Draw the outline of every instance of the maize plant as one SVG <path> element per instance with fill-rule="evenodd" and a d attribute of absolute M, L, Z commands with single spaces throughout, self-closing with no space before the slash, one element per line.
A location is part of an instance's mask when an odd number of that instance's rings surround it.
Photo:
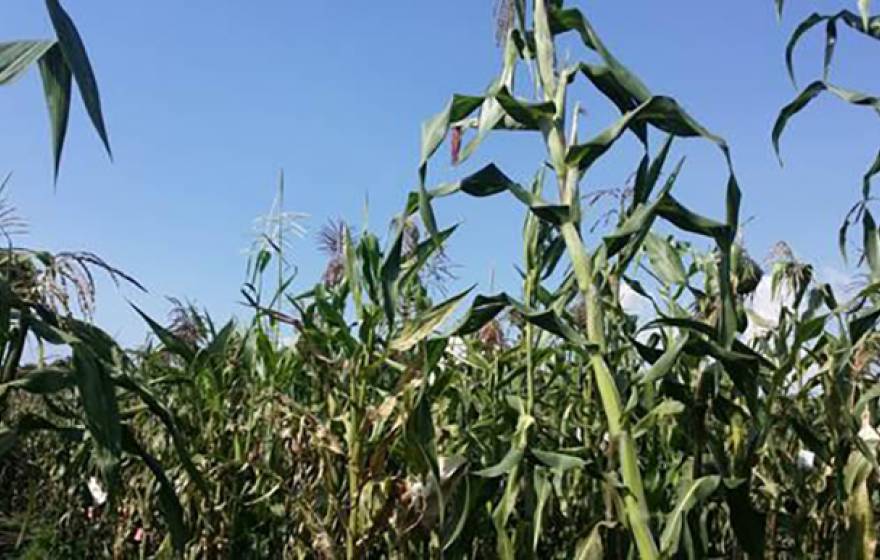
<path fill-rule="evenodd" d="M 866 175 L 863 199 L 846 220 L 842 234 L 860 221 L 863 281 L 845 291 L 827 284 L 783 242 L 761 265 L 747 251 L 739 215 L 740 193 L 728 145 L 669 96 L 655 93 L 615 57 L 582 11 L 559 0 L 505 0 L 497 8 L 502 59 L 499 74 L 482 94 L 457 94 L 423 126 L 417 182 L 386 238 L 334 221 L 319 234 L 329 262 L 319 283 L 298 293 L 286 259 L 280 201 L 272 231 L 262 236 L 242 293 L 254 318 L 217 328 L 207 313 L 179 304 L 167 326 L 144 316 L 159 342 L 126 353 L 100 331 L 59 307 L 63 290 L 41 290 L 39 279 L 63 277 L 71 271 L 43 254 L 12 253 L 4 262 L 3 419 L 2 447 L 28 456 L 54 500 L 37 514 L 33 487 L 13 494 L 16 511 L 25 510 L 13 548 L 38 556 L 73 556 L 62 539 L 96 542 L 95 556 L 217 558 L 869 558 L 875 557 L 878 498 L 878 330 L 880 315 L 880 233 L 869 210 L 872 170 Z M 478 199 L 511 195 L 522 204 L 520 287 L 489 294 L 447 293 L 448 240 L 459 231 L 437 222 L 445 197 L 463 194 Z M 698 215 L 672 191 L 687 175 L 681 151 L 690 139 L 715 145 L 727 174 L 720 217 Z M 433 184 L 429 167 L 446 147 L 455 166 L 479 160 L 481 143 L 512 133 L 539 138 L 532 177 L 511 177 L 501 161 L 476 163 L 477 171 L 452 182 Z M 593 190 L 594 166 L 619 143 L 634 140 L 639 149 L 629 184 L 609 203 Z M 107 479 L 125 478 L 126 490 L 112 496 L 113 515 L 98 515 L 85 527 L 71 522 L 71 513 L 96 500 L 80 492 L 96 465 Z M 811 26 L 826 23 L 826 75 L 839 23 L 876 38 L 867 2 L 859 2 L 860 11 L 810 17 L 796 30 L 788 53 Z M 620 114 L 608 127 L 588 133 L 573 87 L 581 81 Z M 771 138 L 777 146 L 788 119 L 823 90 L 876 109 L 875 99 L 830 85 L 827 75 L 782 111 Z M 27 334 L 71 348 L 71 356 L 53 364 L 19 365 Z M 582 62 L 561 61 L 558 44 L 571 38 L 581 47 Z M 776 304 L 768 314 L 752 303 L 764 286 Z M 32 438 L 24 449 L 21 436 L 37 428 L 58 434 Z M 636 294 L 646 305 L 636 314 L 626 303 Z M 25 468 L 13 480 L 34 480 Z M 57 437 L 72 441 L 59 454 Z"/>
<path fill-rule="evenodd" d="M 170 538 L 163 540 L 167 549 L 183 550 L 188 535 L 176 490 L 160 464 L 140 441 L 133 426 L 136 417 L 150 414 L 163 425 L 191 482 L 205 487 L 169 412 L 139 379 L 132 360 L 104 331 L 76 317 L 75 307 L 88 317 L 94 302 L 93 267 L 107 271 L 114 281 L 122 280 L 144 289 L 132 278 L 88 252 L 54 254 L 15 247 L 8 226 L 20 223 L 4 208 L 2 232 L 10 244 L 0 255 L 0 416 L 0 455 L 6 487 L 17 484 L 16 477 L 27 469 L 29 460 L 19 449 L 34 433 L 53 433 L 67 444 L 63 458 L 85 472 L 98 472 L 101 483 L 92 475 L 90 484 L 101 497 L 93 510 L 105 509 L 116 519 L 120 491 L 125 463 L 140 459 L 152 474 L 150 496 L 154 492 Z M 85 108 L 109 155 L 110 148 L 95 77 L 78 30 L 58 0 L 46 0 L 46 7 L 57 36 L 56 40 L 29 40 L 0 43 L 0 85 L 10 84 L 35 64 L 39 66 L 51 123 L 55 173 L 57 179 L 69 115 L 72 82 L 77 83 Z M 37 345 L 37 364 L 23 364 L 29 342 Z M 45 358 L 46 347 L 61 348 L 63 357 L 50 361 Z M 30 485 L 29 516 L 33 513 L 36 486 Z M 15 503 L 15 492 L 6 501 Z M 86 484 L 82 477 L 78 482 L 81 488 Z"/>

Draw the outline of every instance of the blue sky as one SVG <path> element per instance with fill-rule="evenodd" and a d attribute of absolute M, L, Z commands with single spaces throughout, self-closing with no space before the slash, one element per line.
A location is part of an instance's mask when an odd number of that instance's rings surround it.
<path fill-rule="evenodd" d="M 219 319 L 241 311 L 239 294 L 253 219 L 270 208 L 280 168 L 287 174 L 287 210 L 307 212 L 312 232 L 330 217 L 341 217 L 360 227 L 368 198 L 370 228 L 382 232 L 415 183 L 420 122 L 441 108 L 452 92 L 480 93 L 497 71 L 501 54 L 493 42 L 492 0 L 445 0 L 441 2 L 212 1 L 92 2 L 68 0 L 65 4 L 83 35 L 98 77 L 115 159 L 109 163 L 77 100 L 74 107 L 60 181 L 53 191 L 47 118 L 37 72 L 0 91 L 0 173 L 13 172 L 9 195 L 32 226 L 21 244 L 55 250 L 91 250 L 138 278 L 151 290 L 148 296 L 102 284 L 97 317 L 101 325 L 128 342 L 142 341 L 145 329 L 124 300 L 128 296 L 160 319 L 168 309 L 164 296 L 188 298 L 209 309 Z M 768 138 L 777 110 L 795 95 L 784 71 L 783 50 L 790 31 L 812 5 L 794 1 L 782 24 L 777 23 L 770 1 L 732 2 L 578 1 L 612 50 L 656 92 L 674 96 L 707 127 L 728 139 L 744 194 L 743 216 L 755 216 L 746 229 L 747 244 L 759 259 L 781 238 L 831 276 L 844 268 L 836 249 L 836 229 L 846 210 L 857 197 L 861 175 L 875 154 L 880 136 L 872 113 L 822 98 L 793 123 L 783 142 L 786 168 L 778 166 Z M 463 223 L 450 249 L 463 285 L 478 282 L 481 290 L 516 287 L 512 265 L 519 260 L 521 209 L 512 201 L 456 199 L 437 204 L 440 224 Z M 689 159 L 676 189 L 680 198 L 703 213 L 722 215 L 725 170 L 718 152 L 694 140 L 676 146 Z M 842 31 L 832 81 L 858 89 L 877 92 L 876 45 Z M 526 182 L 541 162 L 544 151 L 534 137 L 492 139 L 467 168 L 494 160 L 515 178 Z M 0 28 L 2 40 L 47 37 L 52 33 L 41 1 L 5 0 Z M 634 145 L 625 143 L 584 180 L 584 192 L 623 184 L 638 161 Z M 301 271 L 296 286 L 305 288 L 320 276 L 324 261 L 309 237 L 296 244 L 293 259 Z M 818 34 L 801 44 L 798 68 L 803 84 L 819 75 L 821 55 Z M 577 86 L 586 103 L 585 133 L 609 125 L 614 114 L 583 86 Z M 433 180 L 451 177 L 447 158 L 439 157 Z M 561 54 L 573 60 L 590 56 L 569 41 Z M 856 2 L 823 2 L 829 12 Z"/>

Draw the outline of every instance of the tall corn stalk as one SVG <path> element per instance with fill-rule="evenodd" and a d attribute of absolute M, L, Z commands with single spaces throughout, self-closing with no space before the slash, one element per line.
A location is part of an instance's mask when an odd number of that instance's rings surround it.
<path fill-rule="evenodd" d="M 658 558 L 659 551 L 649 523 L 650 514 L 638 460 L 616 375 L 607 357 L 605 298 L 614 288 L 658 216 L 685 230 L 715 238 L 721 255 L 718 272 L 721 307 L 717 322 L 718 343 L 729 348 L 736 332 L 735 312 L 729 278 L 732 242 L 738 225 L 739 190 L 731 170 L 726 221 L 722 224 L 693 214 L 671 197 L 668 184 L 653 203 L 648 200 L 669 149 L 667 144 L 658 160 L 651 165 L 648 153 L 649 127 L 676 136 L 701 136 L 719 145 L 729 165 L 728 146 L 697 123 L 671 98 L 654 95 L 610 53 L 580 9 L 565 9 L 562 2 L 514 2 L 517 25 L 507 33 L 502 73 L 483 96 L 456 95 L 442 112 L 423 125 L 418 198 L 422 219 L 432 233 L 437 234 L 431 200 L 460 191 L 479 197 L 509 191 L 539 218 L 553 224 L 562 236 L 586 310 L 584 345 L 601 399 L 609 435 L 618 453 L 619 472 L 626 490 L 624 496 L 626 520 L 642 558 Z M 476 134 L 453 159 L 459 162 L 468 159 L 492 130 L 529 130 L 541 133 L 558 189 L 558 202 L 551 203 L 519 186 L 492 164 L 457 183 L 426 189 L 428 162 L 451 128 L 457 137 L 463 130 L 474 129 Z M 582 215 L 580 186 L 594 163 L 625 133 L 632 132 L 644 145 L 645 155 L 639 169 L 634 200 L 619 230 L 593 249 L 585 246 L 581 233 Z M 579 144 L 577 112 L 569 119 L 568 87 L 580 74 L 621 111 L 620 119 L 591 140 Z M 555 51 L 556 36 L 570 31 L 579 34 L 584 46 L 598 55 L 602 64 L 577 63 L 560 68 Z M 514 95 L 517 62 L 524 61 L 536 69 L 537 99 L 527 100 Z M 522 426 L 532 424 L 532 381 L 530 376 L 528 396 Z M 478 118 L 470 116 L 479 109 Z"/>

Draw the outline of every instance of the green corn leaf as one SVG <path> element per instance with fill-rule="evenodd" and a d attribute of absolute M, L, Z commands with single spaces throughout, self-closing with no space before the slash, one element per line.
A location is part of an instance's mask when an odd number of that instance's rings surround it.
<path fill-rule="evenodd" d="M 837 34 L 836 19 L 832 18 L 829 18 L 826 25 L 826 35 L 824 55 L 823 66 L 823 79 L 828 80 L 830 72 L 830 68 L 837 42 Z"/>
<path fill-rule="evenodd" d="M 0 427 L 0 459 L 3 459 L 8 453 L 14 449 L 18 441 L 19 434 L 17 429 L 1 426 Z"/>
<path fill-rule="evenodd" d="M 870 401 L 880 397 L 880 383 L 875 384 L 869 389 L 863 393 L 857 402 L 853 410 L 853 416 L 860 417 Z"/>
<path fill-rule="evenodd" d="M 538 217 L 555 225 L 560 225 L 572 220 L 572 210 L 568 206 L 548 203 L 538 195 L 526 189 L 509 178 L 494 164 L 489 164 L 458 182 L 443 184 L 428 191 L 423 195 L 419 193 L 410 196 L 406 211 L 411 212 L 417 207 L 422 206 L 412 200 L 421 200 L 423 196 L 429 200 L 434 198 L 450 196 L 461 191 L 471 196 L 480 198 L 492 196 L 506 191 L 511 193 L 518 200 L 530 208 Z"/>
<path fill-rule="evenodd" d="M 667 517 L 660 543 L 663 557 L 674 557 L 678 551 L 683 526 L 685 522 L 687 513 L 698 503 L 704 500 L 714 493 L 720 482 L 720 476 L 706 476 L 692 482 L 690 486 L 679 499 L 674 509 Z"/>
<path fill-rule="evenodd" d="M 399 224 L 393 241 L 389 250 L 382 260 L 379 271 L 379 277 L 382 296 L 383 308 L 389 325 L 394 326 L 395 311 L 397 303 L 397 281 L 400 273 L 403 237 L 404 231 L 404 223 L 402 219 Z"/>
<path fill-rule="evenodd" d="M 872 107 L 876 111 L 880 112 L 880 98 L 859 92 L 838 87 L 820 80 L 812 83 L 802 90 L 795 99 L 781 110 L 773 127 L 772 138 L 774 148 L 781 165 L 782 161 L 780 153 L 779 141 L 790 119 L 804 108 L 821 93 L 825 91 L 832 93 L 842 100 L 855 105 Z"/>
<path fill-rule="evenodd" d="M 648 384 L 653 382 L 666 376 L 678 359 L 689 339 L 689 335 L 686 333 L 670 344 L 657 361 L 643 373 L 639 380 L 639 384 Z"/>
<path fill-rule="evenodd" d="M 76 82 L 88 114 L 108 154 L 112 158 L 109 140 L 103 117 L 100 97 L 93 70 L 81 38 L 73 22 L 63 8 L 58 0 L 46 0 L 46 5 L 62 52 Z"/>
<path fill-rule="evenodd" d="M 680 402 L 667 398 L 653 408 L 643 417 L 639 420 L 633 428 L 632 437 L 637 439 L 644 435 L 666 417 L 675 416 L 681 413 L 685 410 L 685 405 Z"/>
<path fill-rule="evenodd" d="M 534 510 L 532 522 L 533 537 L 532 540 L 532 551 L 537 551 L 544 523 L 544 513 L 553 488 L 544 469 L 539 468 L 535 468 L 533 472 L 533 484 L 537 500 Z"/>
<path fill-rule="evenodd" d="M 535 325 L 544 330 L 552 333 L 572 343 L 578 348 L 585 350 L 592 351 L 597 350 L 596 345 L 588 343 L 585 338 L 558 315 L 555 311 L 547 310 L 547 311 L 528 313 L 523 314 L 526 321 Z"/>
<path fill-rule="evenodd" d="M 484 478 L 495 478 L 507 475 L 519 464 L 524 454 L 528 444 L 528 433 L 530 429 L 535 423 L 535 419 L 527 414 L 522 414 L 519 418 L 509 450 L 499 463 L 493 466 L 473 472 L 475 475 Z"/>
<path fill-rule="evenodd" d="M 658 215 L 684 231 L 713 238 L 717 241 L 733 238 L 731 228 L 727 225 L 699 215 L 691 211 L 679 203 L 671 194 L 667 194 L 658 203 L 656 211 Z"/>
<path fill-rule="evenodd" d="M 18 441 L 21 437 L 30 433 L 45 431 L 52 432 L 69 442 L 76 443 L 81 443 L 85 435 L 84 430 L 75 427 L 59 426 L 41 417 L 26 412 L 19 419 L 17 425 L 11 426 L 0 425 L 0 460 L 6 454 L 13 450 Z"/>
<path fill-rule="evenodd" d="M 790 118 L 799 112 L 822 92 L 826 90 L 825 82 L 817 81 L 807 86 L 795 99 L 781 110 L 774 125 L 772 133 L 772 140 L 774 149 L 782 166 L 782 159 L 780 153 L 779 141 Z"/>
<path fill-rule="evenodd" d="M 636 108 L 626 113 L 616 122 L 585 144 L 571 146 L 566 157 L 566 163 L 577 166 L 582 170 L 586 170 L 611 147 L 624 131 L 638 123 L 649 124 L 667 133 L 683 137 L 702 137 L 718 145 L 729 162 L 728 149 L 725 141 L 704 128 L 685 112 L 676 101 L 667 97 L 658 96 L 650 98 Z"/>
<path fill-rule="evenodd" d="M 818 435 L 812 427 L 802 421 L 798 418 L 792 416 L 788 419 L 790 422 L 790 426 L 797 435 L 806 448 L 813 452 L 823 461 L 830 465 L 831 455 L 827 441 Z"/>
<path fill-rule="evenodd" d="M 477 126 L 477 131 L 475 136 L 462 148 L 457 157 L 453 154 L 453 164 L 460 164 L 470 158 L 479 146 L 489 134 L 493 130 L 501 123 L 505 115 L 505 110 L 494 96 L 488 96 L 484 98 L 481 106 Z"/>
<path fill-rule="evenodd" d="M 51 122 L 54 171 L 56 182 L 59 173 L 61 158 L 68 125 L 71 96 L 72 75 L 59 44 L 55 44 L 39 61 L 45 96 Z"/>
<path fill-rule="evenodd" d="M 540 129 L 542 122 L 551 119 L 555 116 L 556 108 L 552 102 L 534 103 L 523 102 L 515 98 L 505 86 L 496 94 L 495 98 L 506 114 L 516 122 L 527 129 L 534 130 Z"/>
<path fill-rule="evenodd" d="M 444 322 L 450 317 L 460 303 L 473 288 L 469 289 L 451 298 L 420 315 L 418 320 L 406 325 L 395 339 L 391 342 L 390 347 L 398 351 L 405 351 L 411 348 L 429 336 Z"/>
<path fill-rule="evenodd" d="M 405 285 L 421 271 L 431 258 L 433 256 L 443 249 L 443 245 L 455 231 L 459 227 L 456 225 L 445 230 L 439 231 L 436 238 L 419 243 L 407 260 L 402 266 L 403 270 L 400 280 L 400 285 Z"/>
<path fill-rule="evenodd" d="M 856 344 L 869 332 L 873 330 L 880 318 L 880 308 L 878 308 L 862 314 L 853 319 L 849 324 L 850 340 L 852 344 Z"/>
<path fill-rule="evenodd" d="M 422 125 L 420 166 L 421 174 L 424 175 L 426 167 L 428 161 L 445 139 L 451 124 L 467 117 L 483 103 L 484 97 L 478 96 L 454 95 L 445 108 L 439 113 L 427 121 Z"/>
<path fill-rule="evenodd" d="M 505 293 L 501 293 L 493 296 L 477 296 L 469 310 L 453 330 L 453 335 L 464 336 L 476 332 L 508 307 L 515 309 L 525 321 L 574 344 L 579 348 L 589 351 L 595 350 L 595 345 L 588 343 L 584 337 L 567 323 L 555 310 L 534 311 L 529 309 L 523 304 Z"/>
<path fill-rule="evenodd" d="M 666 183 L 655 201 L 647 205 L 641 203 L 633 209 L 618 229 L 609 236 L 604 238 L 605 245 L 610 259 L 620 251 L 621 255 L 616 267 L 616 271 L 625 271 L 642 246 L 658 214 L 658 209 L 676 182 L 685 158 L 681 159 L 674 171 L 670 174 Z M 654 172 L 652 166 L 648 173 Z M 652 299 L 648 295 L 646 299 Z"/>
<path fill-rule="evenodd" d="M 510 297 L 506 294 L 502 293 L 494 296 L 489 296 L 477 295 L 468 312 L 461 320 L 455 329 L 454 334 L 458 336 L 465 336 L 476 332 L 491 321 L 506 308 L 510 305 Z"/>
<path fill-rule="evenodd" d="M 651 96 L 650 92 L 637 76 L 630 71 L 618 60 L 612 55 L 582 12 L 576 8 L 564 9 L 554 5 L 549 13 L 550 25 L 554 34 L 559 34 L 571 31 L 577 32 L 586 47 L 596 52 L 614 77 L 614 81 L 623 89 L 630 93 L 640 103 L 647 101 Z"/>
<path fill-rule="evenodd" d="M 432 239 L 436 239 L 438 232 L 435 215 L 431 204 L 431 200 L 426 189 L 423 185 L 420 185 L 418 193 L 419 199 L 419 215 L 429 235 Z"/>
<path fill-rule="evenodd" d="M 865 21 L 862 17 L 848 10 L 844 10 L 837 15 L 847 26 L 874 39 L 880 39 L 880 15 L 870 16 L 867 20 L 867 25 L 865 25 Z"/>
<path fill-rule="evenodd" d="M 607 521 L 603 521 L 596 524 L 590 532 L 589 536 L 579 542 L 574 555 L 574 560 L 602 560 L 606 559 L 601 532 L 603 528 L 607 530 L 615 527 L 616 523 Z"/>
<path fill-rule="evenodd" d="M 55 41 L 47 41 L 20 41 L 0 43 L 0 86 L 10 84 L 26 72 L 32 65 L 38 61 L 55 45 Z"/>
<path fill-rule="evenodd" d="M 64 369 L 48 368 L 33 371 L 6 383 L 0 384 L 0 400 L 2 400 L 9 390 L 15 389 L 22 390 L 30 394 L 43 395 L 53 394 L 75 386 L 76 380 L 71 372 Z"/>
<path fill-rule="evenodd" d="M 856 91 L 850 90 L 836 86 L 826 82 L 825 85 L 828 91 L 844 101 L 848 103 L 861 106 L 873 108 L 876 112 L 880 112 L 880 98 L 875 96 Z"/>
<path fill-rule="evenodd" d="M 764 558 L 766 515 L 752 507 L 748 482 L 725 480 L 725 496 L 727 504 L 731 512 L 730 519 L 733 530 L 742 549 L 754 558 Z"/>
<path fill-rule="evenodd" d="M 863 199 L 867 200 L 870 196 L 872 178 L 880 172 L 880 150 L 877 155 L 871 166 L 863 177 Z M 844 238 L 845 240 L 845 233 Z"/>
<path fill-rule="evenodd" d="M 169 351 L 185 360 L 187 364 L 191 363 L 195 357 L 195 350 L 187 343 L 155 321 L 135 305 L 131 304 L 134 309 L 143 319 L 165 347 Z"/>
<path fill-rule="evenodd" d="M 557 474 L 562 474 L 570 470 L 577 470 L 585 468 L 588 464 L 585 460 L 579 457 L 567 454 L 556 452 L 545 451 L 534 449 L 530 451 L 535 457 L 541 463 Z"/>
<path fill-rule="evenodd" d="M 870 212 L 866 209 L 863 215 L 863 243 L 865 259 L 868 265 L 871 279 L 875 282 L 880 280 L 880 232 Z"/>
<path fill-rule="evenodd" d="M 346 279 L 354 301 L 355 311 L 359 319 L 363 319 L 362 285 L 357 264 L 357 259 L 354 245 L 352 240 L 350 231 L 347 226 L 343 226 L 343 244 L 344 266 Z"/>
<path fill-rule="evenodd" d="M 510 189 L 513 181 L 506 176 L 498 167 L 493 164 L 489 164 L 475 173 L 467 177 L 460 182 L 460 190 L 474 197 L 484 197 L 491 196 Z"/>
<path fill-rule="evenodd" d="M 634 205 L 646 202 L 648 199 L 659 178 L 666 161 L 674 139 L 674 136 L 670 134 L 667 137 L 656 158 L 650 163 L 645 176 L 636 182 L 633 195 L 633 203 Z M 677 176 L 684 162 L 684 158 L 682 158 L 672 176 Z M 671 177 L 666 184 L 674 183 Z"/>
<path fill-rule="evenodd" d="M 545 99 L 550 100 L 555 99 L 557 84 L 555 50 L 553 37 L 550 27 L 547 10 L 546 0 L 534 0 L 534 17 L 536 52 L 536 58 L 539 74 L 543 88 Z"/>
<path fill-rule="evenodd" d="M 462 504 L 458 509 L 459 513 L 456 523 L 449 534 L 444 536 L 443 543 L 443 548 L 444 552 L 449 550 L 457 541 L 463 532 L 473 506 L 471 490 L 471 477 L 464 476 L 464 492 L 458 501 Z"/>
<path fill-rule="evenodd" d="M 671 240 L 662 238 L 652 233 L 648 233 L 645 239 L 645 249 L 651 263 L 653 271 L 661 278 L 666 285 L 671 286 L 677 284 L 684 285 L 687 281 L 687 276 L 679 254 L 672 244 Z"/>
<path fill-rule="evenodd" d="M 648 98 L 641 98 L 638 93 L 632 91 L 619 81 L 619 74 L 609 67 L 589 64 L 581 64 L 579 69 L 595 87 L 618 108 L 621 114 L 625 114 L 637 108 L 637 107 Z M 647 137 L 647 129 L 645 123 L 637 123 L 632 127 L 639 139 L 644 143 Z"/>
<path fill-rule="evenodd" d="M 787 44 L 785 54 L 786 67 L 791 81 L 796 87 L 797 83 L 794 68 L 794 52 L 797 45 L 804 34 L 823 21 L 830 19 L 827 17 L 814 12 L 799 24 L 793 33 Z"/>
<path fill-rule="evenodd" d="M 174 486 L 167 476 L 159 463 L 154 457 L 144 450 L 134 437 L 127 425 L 122 432 L 122 444 L 126 452 L 142 459 L 158 482 L 158 501 L 159 509 L 169 529 L 173 547 L 179 553 L 183 552 L 189 538 L 188 531 L 184 519 L 183 509 L 175 492 Z"/>
<path fill-rule="evenodd" d="M 85 415 L 85 425 L 97 444 L 96 457 L 105 480 L 112 493 L 117 487 L 119 462 L 122 449 L 122 430 L 115 387 L 105 366 L 92 354 L 91 350 L 76 344 L 73 351 L 73 370 Z"/>
<path fill-rule="evenodd" d="M 129 375 L 123 374 L 115 377 L 114 381 L 121 387 L 133 392 L 146 404 L 148 409 L 158 418 L 168 431 L 171 436 L 172 443 L 184 469 L 199 489 L 206 497 L 210 495 L 209 489 L 202 475 L 196 467 L 188 450 L 183 436 L 179 431 L 175 420 L 171 412 L 159 402 L 158 398 L 145 386 Z"/>
<path fill-rule="evenodd" d="M 871 0 L 858 0 L 858 7 L 862 22 L 863 29 L 868 30 L 870 29 L 870 22 L 871 16 L 870 12 Z"/>

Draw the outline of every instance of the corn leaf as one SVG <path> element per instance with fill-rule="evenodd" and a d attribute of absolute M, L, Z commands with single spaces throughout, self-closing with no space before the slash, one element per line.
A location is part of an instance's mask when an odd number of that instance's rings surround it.
<path fill-rule="evenodd" d="M 103 116 L 99 91 L 92 67 L 81 38 L 73 22 L 58 0 L 46 0 L 46 5 L 57 36 L 60 48 L 78 86 L 85 107 L 94 127 L 102 141 L 108 154 L 112 157 L 109 139 Z"/>

